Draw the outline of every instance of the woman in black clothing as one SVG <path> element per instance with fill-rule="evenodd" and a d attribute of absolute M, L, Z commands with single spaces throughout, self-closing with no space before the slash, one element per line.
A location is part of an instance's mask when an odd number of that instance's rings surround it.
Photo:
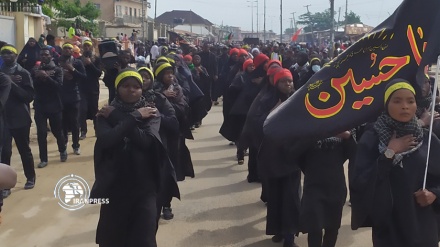
<path fill-rule="evenodd" d="M 138 246 L 143 247 L 157 247 L 155 236 L 157 227 L 156 197 L 161 185 L 161 170 L 168 157 L 159 136 L 160 119 L 156 108 L 148 106 L 146 101 L 142 94 L 143 79 L 138 72 L 128 69 L 120 72 L 115 81 L 116 95 L 110 105 L 103 108 L 98 112 L 96 131 L 97 137 L 94 154 L 96 180 L 91 191 L 91 198 L 109 198 L 109 203 L 101 206 L 100 217 L 97 230 L 96 242 L 102 247 Z"/>
<path fill-rule="evenodd" d="M 342 211 L 346 201 L 347 193 L 346 183 L 343 165 L 349 157 L 349 145 L 355 145 L 354 139 L 350 139 L 351 133 L 347 131 L 335 136 L 318 141 L 309 147 L 304 153 L 300 163 L 304 176 L 303 196 L 301 200 L 300 219 L 300 231 L 304 233 L 308 233 L 308 247 L 335 247 L 339 229 L 341 225 Z M 325 234 L 323 236 L 323 230 L 325 230 Z"/>
<path fill-rule="evenodd" d="M 274 76 L 274 84 L 265 86 L 254 101 L 249 111 L 243 133 L 244 136 L 251 137 L 250 141 L 258 145 L 259 150 L 258 159 L 258 172 L 266 182 L 269 190 L 267 194 L 267 212 L 266 235 L 275 235 L 272 239 L 275 243 L 284 240 L 284 247 L 289 247 L 296 246 L 294 242 L 294 235 L 298 233 L 299 201 L 299 188 L 301 171 L 297 165 L 288 161 L 284 146 L 270 144 L 266 145 L 265 139 L 263 135 L 263 124 L 269 113 L 275 109 L 283 102 L 288 99 L 293 92 L 293 80 L 290 71 L 283 69 L 279 69 Z"/>
<path fill-rule="evenodd" d="M 440 149 L 440 140 L 434 135 L 432 136 L 431 149 L 427 179 L 426 189 L 421 189 L 424 183 L 425 167 L 427 157 L 429 133 L 417 123 L 416 113 L 417 107 L 415 96 L 415 90 L 408 81 L 401 79 L 395 79 L 387 85 L 384 98 L 385 105 L 384 111 L 374 124 L 372 129 L 364 132 L 358 145 L 354 169 L 354 178 L 351 185 L 352 219 L 352 228 L 357 229 L 361 227 L 372 227 L 373 247 L 438 247 L 438 227 L 436 219 L 436 213 L 440 208 L 438 197 L 440 196 L 440 155 L 435 151 Z"/>
<path fill-rule="evenodd" d="M 18 56 L 17 61 L 22 67 L 29 71 L 34 67 L 37 61 L 39 61 L 39 57 L 41 48 L 37 41 L 33 38 L 29 38 L 28 42 L 26 44 L 23 49 Z"/>
<path fill-rule="evenodd" d="M 179 124 L 173 107 L 164 95 L 153 90 L 154 74 L 148 67 L 142 67 L 137 70 L 141 75 L 143 79 L 143 93 L 148 105 L 156 107 L 156 108 L 161 119 L 161 123 L 159 132 L 162 141 L 169 154 L 168 141 L 172 142 L 172 139 L 179 135 Z M 180 199 L 179 189 L 177 185 L 176 173 L 173 165 L 171 162 L 167 162 L 166 166 L 162 170 L 162 175 L 164 179 L 162 180 L 161 191 L 159 192 L 157 200 L 158 218 L 159 220 L 162 209 L 166 213 L 172 214 L 171 211 L 171 202 L 173 197 Z M 172 215 L 164 215 L 163 218 L 168 218 Z"/>
<path fill-rule="evenodd" d="M 155 66 L 154 72 L 156 79 L 155 91 L 162 94 L 166 97 L 173 107 L 179 124 L 179 130 L 177 134 L 168 133 L 171 135 L 166 139 L 171 161 L 174 166 L 176 173 L 177 181 L 181 181 L 185 180 L 185 177 L 190 177 L 194 178 L 195 175 L 190 153 L 188 148 L 185 143 L 185 139 L 192 137 L 189 124 L 189 108 L 188 104 L 185 100 L 182 89 L 175 79 L 174 74 L 174 69 L 170 63 L 160 63 Z M 171 206 L 171 200 L 164 205 L 163 214 L 164 219 L 169 220 L 173 218 Z"/>

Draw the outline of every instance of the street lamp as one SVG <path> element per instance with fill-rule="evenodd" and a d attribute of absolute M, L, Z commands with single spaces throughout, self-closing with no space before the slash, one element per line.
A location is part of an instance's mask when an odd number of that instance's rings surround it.
<path fill-rule="evenodd" d="M 251 7 L 251 14 L 252 30 L 252 38 L 254 34 L 254 26 L 253 22 L 254 24 L 253 19 L 254 21 L 253 17 L 254 19 L 253 11 L 254 7 L 253 3 L 256 2 L 257 2 L 258 5 L 258 1 L 254 0 L 256 1 L 247 1 L 248 3 L 252 3 L 250 4 L 252 5 L 247 7 Z M 258 8 L 257 9 L 258 11 Z"/>

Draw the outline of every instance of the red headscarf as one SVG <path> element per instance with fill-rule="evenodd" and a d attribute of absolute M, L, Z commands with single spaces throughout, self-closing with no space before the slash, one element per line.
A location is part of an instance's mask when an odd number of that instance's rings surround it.
<path fill-rule="evenodd" d="M 261 65 L 265 63 L 263 62 L 269 61 L 269 56 L 268 58 L 265 54 L 261 53 L 255 57 L 254 60 L 254 64 L 255 68 L 257 68 Z"/>
<path fill-rule="evenodd" d="M 280 61 L 278 60 L 270 60 L 266 65 L 266 66 L 265 70 L 267 71 L 272 65 L 277 64 L 280 66 L 278 67 L 282 67 L 282 65 Z"/>
<path fill-rule="evenodd" d="M 232 48 L 229 52 L 229 54 L 231 57 L 234 53 L 239 54 L 239 49 L 237 48 Z"/>
<path fill-rule="evenodd" d="M 249 66 L 253 64 L 253 60 L 251 59 L 247 59 L 243 64 L 243 71 L 247 71 L 246 70 Z"/>
<path fill-rule="evenodd" d="M 291 73 L 288 69 L 283 69 L 276 72 L 276 73 L 274 77 L 274 85 L 276 85 L 280 79 L 285 78 L 291 78 L 289 79 L 293 80 L 293 77 Z"/>
<path fill-rule="evenodd" d="M 241 56 L 248 56 L 248 52 L 244 49 L 239 49 L 239 51 L 238 55 Z"/>
<path fill-rule="evenodd" d="M 189 55 L 186 55 L 182 58 L 185 60 L 192 61 L 193 57 L 192 59 L 192 56 L 188 54 Z"/>
<path fill-rule="evenodd" d="M 284 68 L 277 66 L 271 66 L 267 71 L 267 76 L 271 76 L 275 75 L 278 71 L 282 70 Z"/>

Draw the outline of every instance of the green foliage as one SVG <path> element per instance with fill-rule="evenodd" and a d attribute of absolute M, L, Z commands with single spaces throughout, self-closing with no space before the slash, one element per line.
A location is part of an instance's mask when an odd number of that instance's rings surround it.
<path fill-rule="evenodd" d="M 93 22 L 95 20 L 100 16 L 100 10 L 96 7 L 94 3 L 90 1 L 82 6 L 80 0 L 76 0 L 72 1 L 64 0 L 60 1 L 60 5 L 55 8 L 59 11 L 58 16 L 59 17 L 58 24 L 59 27 L 63 27 L 67 29 L 72 25 L 72 21 L 67 21 L 63 19 L 75 18 L 76 19 L 75 23 L 80 26 L 82 30 L 90 29 L 94 34 L 94 35 L 98 35 L 99 32 L 98 25 Z M 90 21 L 83 21 L 79 16 L 83 17 Z"/>
<path fill-rule="evenodd" d="M 340 23 L 344 25 L 347 24 L 355 24 L 362 23 L 359 15 L 358 15 L 352 11 L 350 11 L 347 15 L 346 19 L 346 23 L 345 20 Z"/>
<path fill-rule="evenodd" d="M 296 22 L 301 25 L 305 25 L 304 30 L 306 32 L 327 30 L 331 29 L 332 25 L 332 21 L 330 9 L 328 9 L 323 12 L 312 13 L 308 14 L 308 13 L 299 16 L 299 21 Z M 351 11 L 347 16 L 347 24 L 361 23 L 360 16 Z M 339 25 L 344 25 L 346 21 L 342 21 Z M 338 23 L 333 19 L 336 27 Z M 336 17 L 336 12 L 335 15 Z"/>

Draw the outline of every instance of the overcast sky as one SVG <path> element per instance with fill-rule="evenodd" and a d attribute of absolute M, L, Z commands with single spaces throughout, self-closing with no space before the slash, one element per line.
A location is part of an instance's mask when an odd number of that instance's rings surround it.
<path fill-rule="evenodd" d="M 222 25 L 239 26 L 243 30 L 247 30 L 251 31 L 252 26 L 251 15 L 251 0 L 157 0 L 157 16 L 165 12 L 173 10 L 191 10 L 199 15 L 215 24 Z M 348 0 L 348 11 L 352 11 L 361 16 L 361 21 L 366 24 L 372 26 L 376 26 L 388 17 L 400 4 L 403 0 Z M 291 24 L 292 12 L 296 12 L 295 17 L 298 21 L 298 16 L 307 12 L 307 9 L 303 6 L 310 5 L 309 9 L 311 13 L 321 12 L 330 7 L 329 0 L 283 0 L 283 29 L 290 27 Z M 272 29 L 279 34 L 280 26 L 280 0 L 266 0 L 266 30 Z M 257 1 L 259 5 L 259 29 L 263 31 L 263 12 L 264 0 L 253 0 L 254 2 L 254 32 L 257 28 Z M 346 0 L 335 0 L 335 10 L 338 12 L 341 7 L 341 21 L 344 17 Z M 152 2 L 152 7 L 149 11 L 148 15 L 154 18 L 154 4 L 155 0 L 147 0 Z M 336 15 L 336 21 L 339 15 Z"/>

